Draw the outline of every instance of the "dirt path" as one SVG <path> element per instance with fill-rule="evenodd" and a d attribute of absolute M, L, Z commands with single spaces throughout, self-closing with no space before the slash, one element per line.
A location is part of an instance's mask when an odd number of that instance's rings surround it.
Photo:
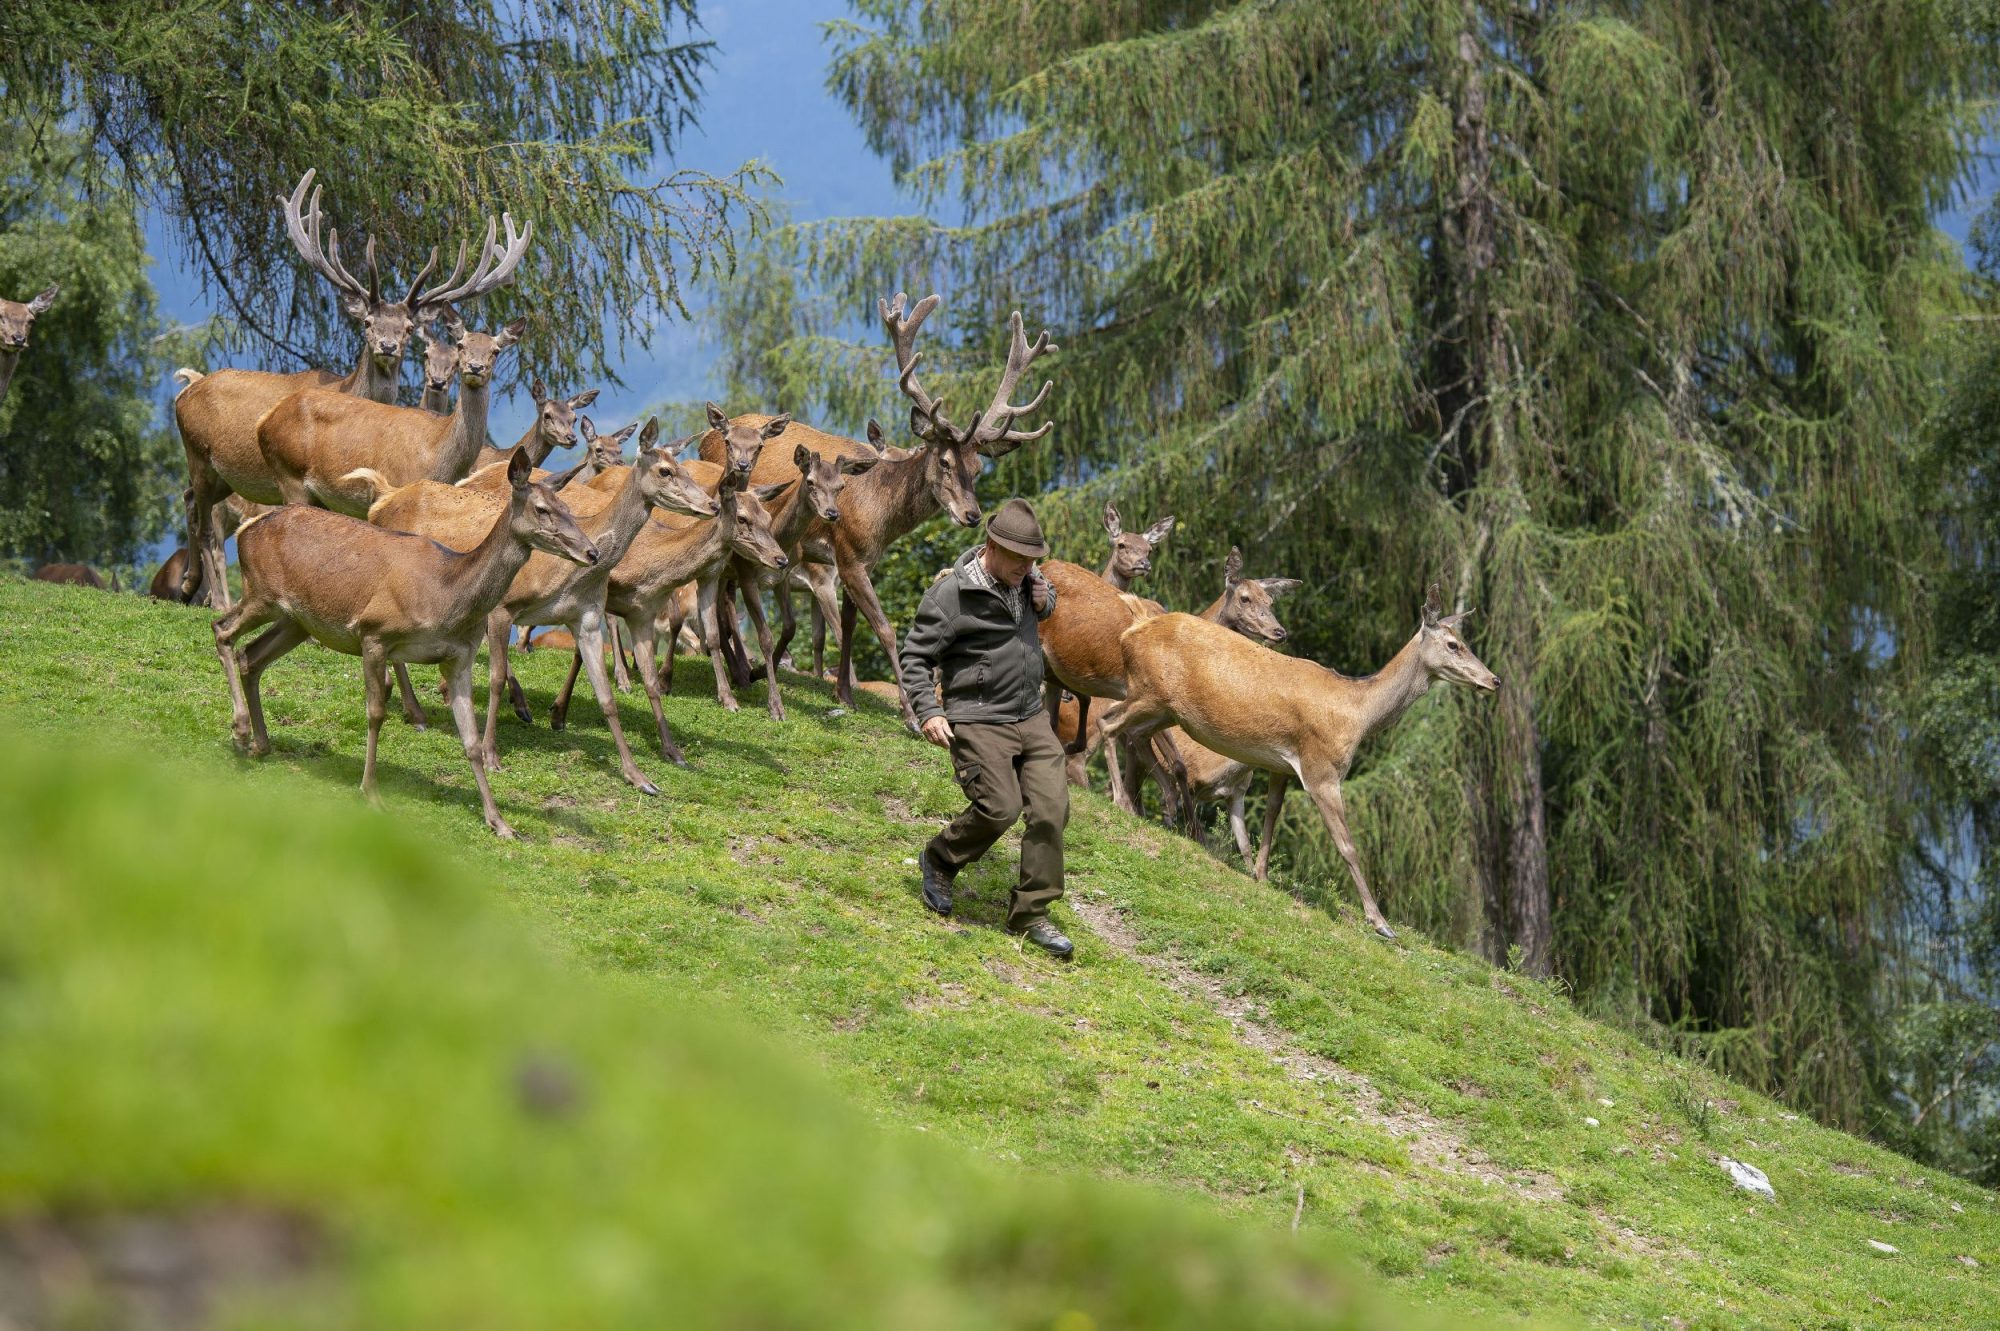
<path fill-rule="evenodd" d="M 1562 1200 L 1562 1188 L 1552 1176 L 1537 1171 L 1504 1169 L 1471 1145 L 1455 1127 L 1413 1106 L 1394 1104 L 1366 1077 L 1327 1058 L 1299 1048 L 1283 1032 L 1259 1019 L 1258 1007 L 1250 997 L 1228 993 L 1220 982 L 1166 953 L 1141 951 L 1139 936 L 1116 906 L 1072 894 L 1065 899 L 1072 910 L 1106 946 L 1153 973 L 1176 992 L 1212 1008 L 1227 1021 L 1239 1042 L 1268 1056 L 1296 1080 L 1336 1085 L 1347 1093 L 1358 1116 L 1400 1141 L 1418 1167 L 1506 1187 L 1523 1198 L 1542 1203 Z"/>

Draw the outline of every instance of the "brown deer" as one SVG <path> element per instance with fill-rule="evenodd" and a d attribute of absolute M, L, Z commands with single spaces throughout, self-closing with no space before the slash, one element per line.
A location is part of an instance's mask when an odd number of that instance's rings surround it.
<path fill-rule="evenodd" d="M 261 674 L 272 662 L 310 638 L 333 650 L 362 657 L 369 732 L 361 790 L 378 803 L 375 774 L 378 739 L 386 708 L 390 663 L 436 663 L 446 668 L 453 718 L 473 772 L 487 826 L 503 839 L 515 836 L 492 801 L 471 696 L 471 668 L 488 615 L 534 549 L 588 565 L 598 554 L 554 491 L 532 481 L 525 451 L 513 462 L 515 487 L 482 541 L 467 553 L 454 552 L 426 537 L 385 530 L 345 515 L 300 505 L 275 509 L 246 523 L 236 537 L 244 582 L 243 600 L 214 623 L 216 651 L 228 679 L 233 707 L 232 735 L 238 749 L 260 757 L 271 749 L 258 693 Z M 236 644 L 249 630 L 272 625 L 238 655 Z"/>
<path fill-rule="evenodd" d="M 1467 611 L 1444 615 L 1433 585 L 1416 633 L 1380 672 L 1364 678 L 1348 678 L 1312 662 L 1285 656 L 1194 616 L 1173 614 L 1141 619 L 1120 637 L 1127 681 L 1125 700 L 1105 713 L 1102 730 L 1108 742 L 1122 735 L 1138 741 L 1176 722 L 1199 743 L 1228 758 L 1270 774 L 1270 792 L 1256 874 L 1262 879 L 1287 779 L 1295 778 L 1310 793 L 1354 880 L 1366 919 L 1384 938 L 1394 936 L 1365 879 L 1347 825 L 1340 786 L 1362 741 L 1395 719 L 1437 680 L 1467 684 L 1484 692 L 1498 691 L 1500 680 L 1461 639 L 1457 631 Z"/>
<path fill-rule="evenodd" d="M 438 415 L 449 415 L 452 409 L 451 387 L 458 370 L 458 352 L 452 341 L 422 327 L 412 328 L 412 336 L 421 346 L 422 393 L 419 405 L 425 410 Z"/>
<path fill-rule="evenodd" d="M 1104 525 L 1111 542 L 1111 554 L 1100 577 L 1117 591 L 1128 591 L 1136 579 L 1151 572 L 1153 553 L 1175 526 L 1175 519 L 1172 514 L 1160 519 L 1142 533 L 1127 533 L 1123 531 L 1120 516 L 1115 506 L 1107 501 L 1104 512 Z"/>
<path fill-rule="evenodd" d="M 1057 685 L 1078 697 L 1078 715 L 1074 735 L 1065 746 L 1073 756 L 1088 751 L 1090 698 L 1123 699 L 1126 685 L 1120 635 L 1135 622 L 1134 602 L 1159 612 L 1158 604 L 1117 592 L 1104 578 L 1065 561 L 1046 561 L 1039 567 L 1057 591 L 1057 609 L 1040 627 L 1044 656 L 1049 668 L 1052 724 L 1060 724 Z M 1222 593 L 1199 617 L 1249 638 L 1274 645 L 1288 636 L 1272 609 L 1273 597 L 1300 586 L 1299 580 L 1287 578 L 1244 579 L 1241 551 L 1233 547 L 1224 563 Z M 1138 812 L 1138 777 L 1142 772 L 1159 780 L 1169 811 L 1179 810 L 1179 783 L 1161 773 L 1149 745 L 1133 745 L 1127 752 L 1136 764 L 1120 765 L 1117 747 L 1107 750 L 1111 791 L 1116 806 L 1127 812 Z"/>
<path fill-rule="evenodd" d="M 696 518 L 714 518 L 719 505 L 669 453 L 657 450 L 658 424 L 647 422 L 636 465 L 625 469 L 627 481 L 613 496 L 581 488 L 569 492 L 567 503 L 600 558 L 584 567 L 545 555 L 531 556 L 486 620 L 489 659 L 489 695 L 483 739 L 484 762 L 489 771 L 499 771 L 498 717 L 501 694 L 508 681 L 508 643 L 514 623 L 568 625 L 619 754 L 621 772 L 626 780 L 646 794 L 660 793 L 636 766 L 628 749 L 605 668 L 603 632 L 606 587 L 614 565 L 625 555 L 654 509 Z M 368 513 L 374 525 L 425 535 L 452 549 L 470 549 L 490 526 L 500 501 L 479 491 L 431 480 L 384 492 Z"/>
<path fill-rule="evenodd" d="M 874 631 L 895 675 L 897 637 L 873 587 L 871 573 L 889 545 L 943 509 L 959 527 L 977 528 L 982 515 L 975 489 L 983 458 L 998 458 L 1049 433 L 1052 421 L 1030 431 L 1013 429 L 1013 420 L 1039 409 L 1053 385 L 1047 382 L 1029 403 L 1015 405 L 1010 400 L 1022 376 L 1038 357 L 1057 348 L 1045 331 L 1030 344 L 1018 310 L 1010 316 L 1010 349 L 998 388 L 989 405 L 961 429 L 949 421 L 942 402 L 929 395 L 916 377 L 915 335 L 942 299 L 934 293 L 906 311 L 907 295 L 899 292 L 890 300 L 878 301 L 878 313 L 896 355 L 899 389 L 911 401 L 910 430 L 922 443 L 918 449 L 889 451 L 874 469 L 848 487 L 839 524 L 814 524 L 802 549 L 807 560 L 834 566 L 845 595 L 841 607 L 841 658 L 835 695 L 844 705 L 853 705 L 853 633 L 857 611 Z M 831 456 L 861 455 L 862 442 L 807 429 L 804 440 L 815 452 Z M 767 449 L 753 480 L 793 479 L 798 474 L 791 458 Z M 915 732 L 915 714 L 905 698 L 902 707 L 906 727 Z M 762 418 L 750 416 L 736 422 L 754 424 Z M 871 441 L 881 432 L 872 425 Z"/>
<path fill-rule="evenodd" d="M 52 306 L 59 293 L 59 285 L 52 284 L 25 303 L 0 298 L 0 399 L 4 399 L 21 354 L 27 346 L 32 323 Z"/>
<path fill-rule="evenodd" d="M 54 584 L 80 586 L 103 590 L 106 584 L 95 571 L 86 565 L 71 563 L 50 563 L 37 568 L 30 579 Z"/>
<path fill-rule="evenodd" d="M 476 269 L 461 281 L 467 254 L 463 241 L 452 274 L 442 283 L 426 288 L 423 280 L 437 268 L 434 250 L 402 299 L 384 297 L 371 236 L 364 249 L 370 279 L 365 286 L 341 261 L 337 229 L 328 231 L 323 245 L 320 191 L 308 169 L 291 196 L 280 200 L 288 235 L 309 267 L 335 288 L 345 312 L 362 326 L 364 344 L 352 370 L 345 377 L 320 368 L 286 373 L 225 369 L 200 377 L 175 399 L 174 410 L 187 458 L 192 496 L 187 509 L 188 547 L 200 557 L 190 562 L 186 586 L 191 596 L 197 579 L 207 584 L 211 604 L 220 610 L 228 605 L 221 535 L 212 520 L 214 506 L 232 492 L 265 505 L 288 502 L 259 447 L 258 425 L 272 408 L 297 391 L 321 387 L 381 403 L 394 403 L 399 385 L 401 363 L 412 327 L 435 316 L 447 303 L 472 299 L 504 283 L 517 267 L 533 228 L 517 233 L 510 215 L 506 217 L 506 242 L 496 242 L 497 226 L 490 220 Z"/>
<path fill-rule="evenodd" d="M 840 519 L 840 499 L 849 477 L 865 474 L 880 461 L 880 455 L 828 457 L 814 452 L 805 442 L 796 443 L 793 462 L 803 480 L 772 511 L 773 538 L 791 562 L 796 563 L 807 531 L 814 523 L 837 524 Z M 764 564 L 733 555 L 723 571 L 717 622 L 727 638 L 735 638 L 734 590 L 743 589 L 745 606 L 757 634 L 766 677 L 768 713 L 775 722 L 785 720 L 777 673 L 777 655 L 763 605 L 762 589 L 768 583 L 782 587 L 789 570 L 769 571 Z M 718 675 L 718 700 L 729 710 L 736 710 L 727 672 Z"/>
<path fill-rule="evenodd" d="M 450 307 L 439 314 L 457 349 L 460 392 L 450 416 L 382 403 L 328 389 L 307 389 L 290 395 L 271 410 L 257 427 L 258 446 L 286 504 L 311 504 L 364 519 L 376 493 L 362 473 L 378 474 L 393 488 L 422 480 L 455 481 L 468 473 L 484 448 L 492 381 L 499 356 L 516 343 L 526 328 L 526 319 L 516 320 L 495 334 L 470 330 Z"/>
<path fill-rule="evenodd" d="M 663 680 L 655 658 L 655 641 L 659 623 L 681 585 L 691 582 L 707 586 L 698 608 L 714 642 L 714 583 L 732 552 L 778 568 L 789 560 L 772 537 L 769 504 L 793 485 L 793 481 L 744 489 L 746 469 L 724 468 L 690 461 L 687 471 L 717 497 L 719 510 L 712 519 L 650 518 L 623 557 L 612 569 L 606 595 L 606 611 L 623 622 L 656 723 L 662 756 L 683 767 L 687 760 L 670 733 L 662 705 Z M 580 651 L 573 655 L 568 677 L 551 711 L 552 728 L 563 729 L 576 677 L 584 662 Z M 671 686 L 673 640 L 681 626 L 675 621 L 670 635 L 666 687 Z"/>

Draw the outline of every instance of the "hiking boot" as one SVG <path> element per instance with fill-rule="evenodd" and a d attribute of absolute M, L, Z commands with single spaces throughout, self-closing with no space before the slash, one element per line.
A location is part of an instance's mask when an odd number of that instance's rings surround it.
<path fill-rule="evenodd" d="M 1060 960 L 1070 960 L 1074 950 L 1073 943 L 1047 917 L 1036 920 L 1022 930 L 1010 930 Z"/>
<path fill-rule="evenodd" d="M 936 863 L 926 847 L 919 856 L 922 880 L 922 896 L 925 906 L 938 915 L 949 917 L 953 912 L 952 884 L 954 875 L 946 871 Z"/>

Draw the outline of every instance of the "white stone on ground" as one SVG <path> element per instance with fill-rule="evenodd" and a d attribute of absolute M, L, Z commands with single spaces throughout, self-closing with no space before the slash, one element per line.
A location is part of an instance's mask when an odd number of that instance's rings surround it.
<path fill-rule="evenodd" d="M 1735 1186 L 1743 1190 L 1775 1200 L 1775 1192 L 1766 1174 L 1755 1166 L 1725 1157 L 1719 1157 L 1716 1162 L 1730 1177 Z"/>

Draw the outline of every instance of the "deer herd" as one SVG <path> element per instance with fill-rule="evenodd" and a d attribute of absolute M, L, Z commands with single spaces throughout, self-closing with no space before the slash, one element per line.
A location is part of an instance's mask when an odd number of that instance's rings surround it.
<path fill-rule="evenodd" d="M 361 250 L 366 283 L 346 264 L 310 170 L 281 204 L 285 231 L 307 265 L 330 285 L 363 336 L 349 371 L 182 370 L 174 411 L 187 456 L 186 545 L 154 580 L 155 595 L 209 601 L 240 751 L 269 751 L 259 685 L 271 663 L 308 640 L 361 659 L 368 727 L 362 789 L 375 800 L 376 754 L 393 678 L 408 722 L 425 724 L 406 666 L 436 665 L 489 828 L 510 838 L 487 778 L 500 768 L 499 711 L 505 694 L 523 721 L 530 715 L 508 668 L 515 630 L 566 630 L 573 661 L 550 718 L 562 730 L 578 672 L 587 676 L 628 784 L 657 796 L 624 736 L 613 682 L 629 643 L 665 760 L 685 765 L 663 711 L 677 645 L 707 652 L 723 708 L 754 678 L 734 604 L 739 595 L 758 641 L 770 718 L 785 719 L 778 668 L 796 631 L 792 590 L 812 595 L 817 674 L 825 624 L 837 627 L 836 699 L 853 704 L 856 618 L 865 619 L 896 674 L 897 635 L 871 579 L 889 546 L 941 512 L 970 533 L 983 518 L 975 487 L 984 463 L 1044 437 L 1052 427 L 1016 428 L 1048 398 L 1051 383 L 1016 405 L 1020 379 L 1051 346 L 1047 332 L 1030 341 L 1017 311 L 997 392 L 961 427 L 919 379 L 918 333 L 941 299 L 879 301 L 913 443 L 894 447 L 872 419 L 862 440 L 826 433 L 780 415 L 728 415 L 710 403 L 703 433 L 663 444 L 657 420 L 645 421 L 632 462 L 620 453 L 634 426 L 603 434 L 585 414 L 595 390 L 565 396 L 532 379 L 535 419 L 510 448 L 488 443 L 490 392 L 501 359 L 525 334 L 525 319 L 487 332 L 469 325 L 461 308 L 512 279 L 533 235 L 505 213 L 440 281 L 435 249 L 402 294 L 386 293 L 373 238 Z M 1088 756 L 1103 747 L 1114 802 L 1135 813 L 1151 778 L 1168 822 L 1200 832 L 1197 804 L 1222 804 L 1244 864 L 1264 879 L 1282 799 L 1293 780 L 1307 791 L 1350 870 L 1369 924 L 1389 935 L 1350 836 L 1340 787 L 1360 743 L 1442 679 L 1493 692 L 1500 681 L 1470 650 L 1432 587 L 1414 635 L 1379 673 L 1356 679 L 1275 650 L 1287 635 L 1272 606 L 1298 579 L 1243 577 L 1243 555 L 1229 551 L 1216 599 L 1197 614 L 1176 613 L 1131 591 L 1175 526 L 1171 516 L 1131 533 L 1107 503 L 1108 561 L 1100 572 L 1058 560 L 1041 564 L 1058 604 L 1042 628 L 1048 710 L 1081 786 Z M 0 299 L 0 392 L 55 288 L 23 304 Z M 413 337 L 422 348 L 422 405 L 398 406 L 403 361 Z M 1256 774 L 1268 780 L 1261 844 L 1252 853 L 1243 804 Z M 484 722 L 475 713 L 472 670 L 482 641 L 489 652 Z M 243 594 L 232 606 L 223 552 L 234 533 Z M 551 454 L 582 443 L 583 461 L 561 474 L 540 470 Z M 861 685 L 895 701 L 913 730 L 914 712 L 895 684 Z M 773 637 L 764 592 L 775 591 L 782 629 Z"/>

